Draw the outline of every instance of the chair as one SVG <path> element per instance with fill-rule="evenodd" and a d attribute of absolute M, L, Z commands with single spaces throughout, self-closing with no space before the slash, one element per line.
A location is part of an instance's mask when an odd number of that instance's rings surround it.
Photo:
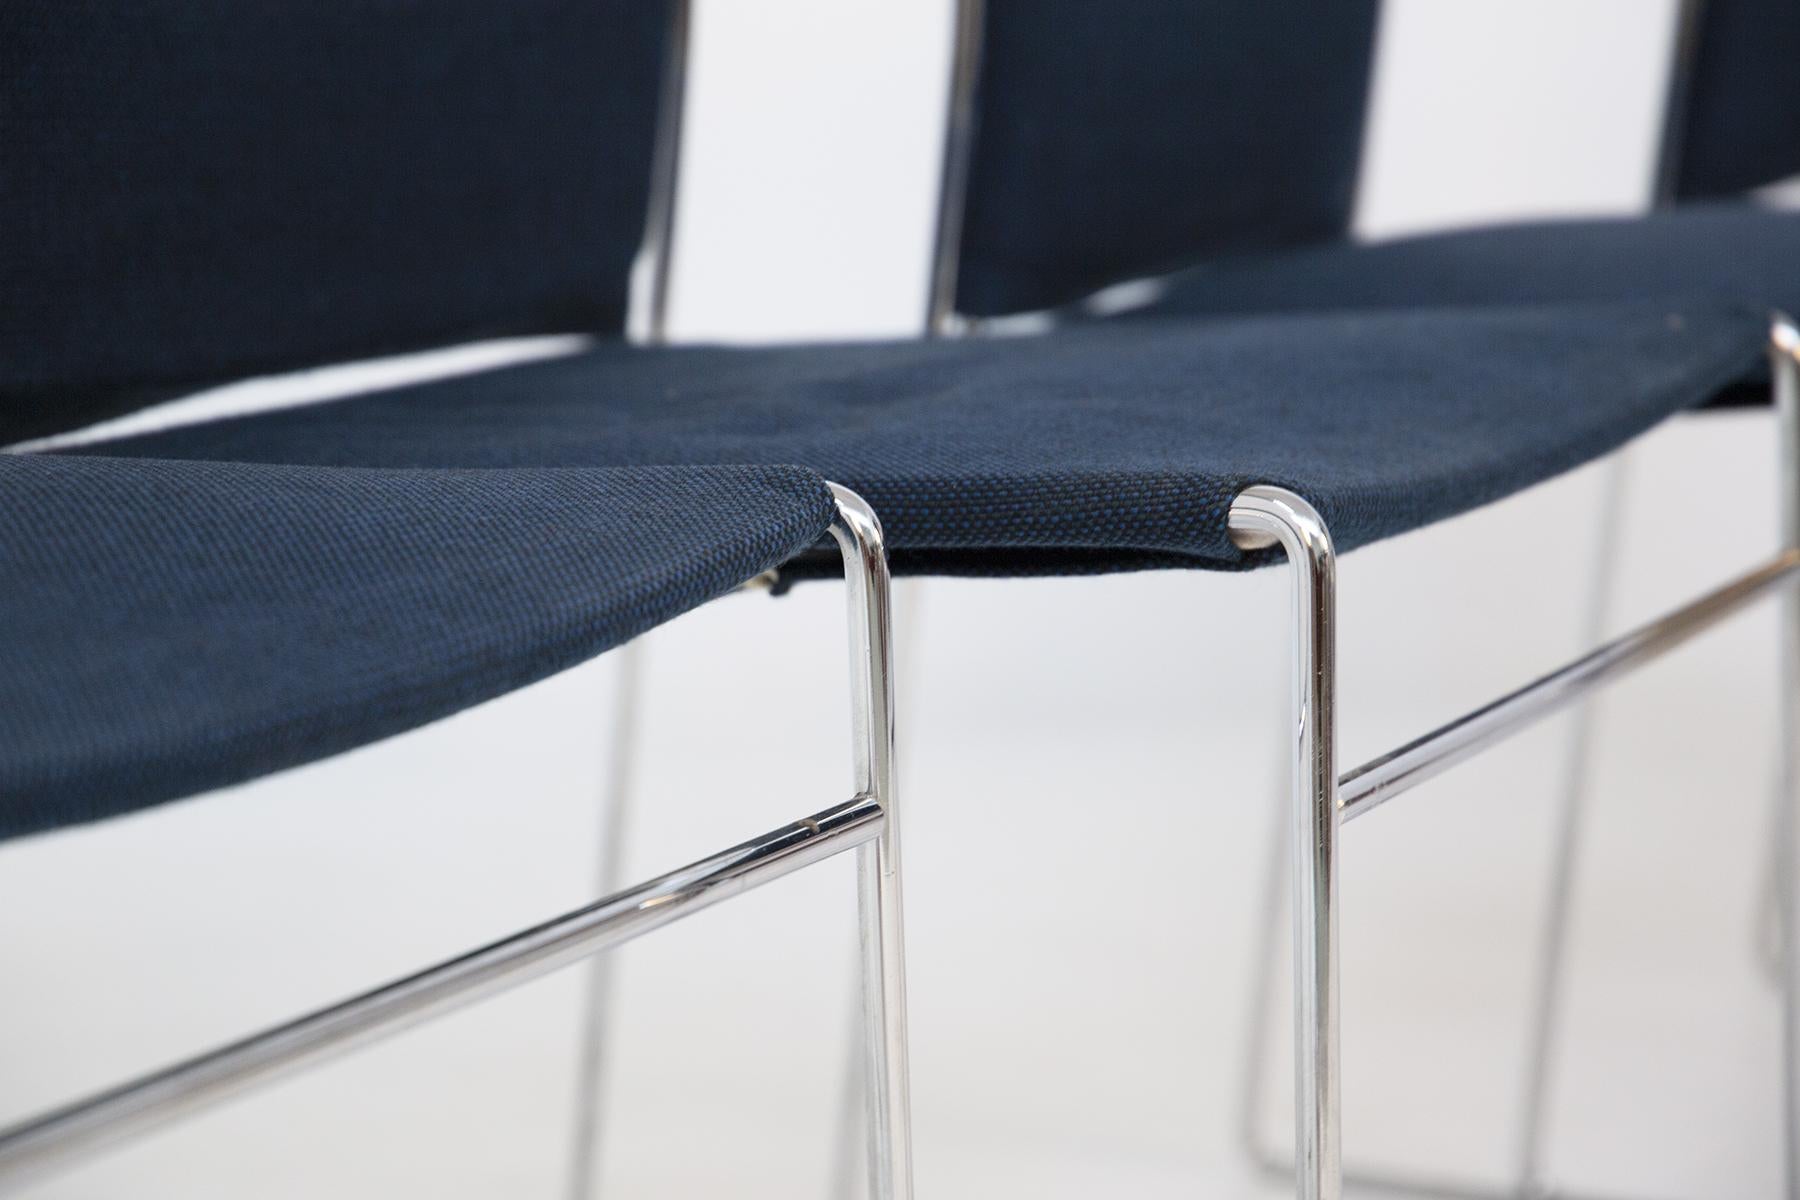
<path fill-rule="evenodd" d="M 1650 218 L 1543 221 L 1361 243 L 1346 238 L 1378 5 L 1336 5 L 1328 12 L 1275 3 L 1220 37 L 1223 7 L 1150 1 L 1104 10 L 1072 3 L 972 0 L 959 6 L 939 245 L 928 326 L 943 335 L 1039 329 L 1076 320 L 1181 314 L 1216 319 L 1255 314 L 1533 303 L 1705 294 L 1786 307 L 1800 261 L 1800 216 L 1743 205 L 1741 193 L 1800 171 L 1800 88 L 1790 67 L 1800 48 L 1800 9 L 1766 0 L 1684 0 L 1679 10 Z M 1516 1194 L 1543 1191 L 1544 1100 L 1558 1021 L 1568 912 L 1590 738 L 1586 705 L 1576 715 L 1552 868 L 1523 1109 Z M 1622 450 L 1606 471 L 1584 641 L 1598 642 L 1611 601 L 1628 463 Z M 1268 1011 L 1266 999 L 1253 1002 L 1243 1089 L 1244 1141 L 1253 1161 L 1287 1171 L 1256 1132 Z M 1369 1184 L 1438 1195 L 1485 1194 L 1455 1181 L 1354 1174 Z M 1766 382 L 1749 375 L 1714 398 L 1713 405 L 1765 402 Z M 1778 863 L 1769 872 L 1769 944 L 1779 944 Z M 1273 959 L 1265 950 L 1252 996 L 1271 995 Z M 1263 942 L 1272 948 L 1280 915 L 1272 902 L 1263 918 Z M 1779 979 L 1779 950 L 1767 952 Z"/>
<path fill-rule="evenodd" d="M 1347 241 L 1379 5 L 1267 5 L 1262 19 L 1246 19 L 1225 5 L 1155 0 L 1118 6 L 1011 0 L 969 0 L 958 4 L 937 243 L 925 329 L 937 337 L 1032 331 L 1098 317 L 1181 315 L 1225 317 L 1273 313 L 1611 300 L 1655 294 L 1790 302 L 1800 251 L 1800 218 L 1718 201 L 1800 169 L 1800 90 L 1789 67 L 1800 46 L 1800 10 L 1762 0 L 1682 0 L 1653 193 L 1662 213 L 1653 218 L 1535 222 L 1362 244 Z M 1583 779 L 1589 754 L 1590 705 L 1577 708 L 1551 880 L 1525 1101 L 1518 1190 L 1541 1187 L 1545 1092 L 1556 1026 Z M 1608 462 L 1583 642 L 1599 642 L 1610 610 L 1630 448 Z M 1245 1144 L 1259 1163 L 1289 1169 L 1262 1146 L 1248 1115 L 1259 1111 L 1262 1058 L 1252 1053 L 1245 1071 Z M 1767 380 L 1750 375 L 1720 391 L 1707 407 L 1767 403 Z M 1454 1191 L 1456 1183 L 1362 1176 L 1367 1182 Z M 1778 934 L 1777 867 L 1770 870 L 1768 934 Z M 1268 995 L 1273 960 L 1265 953 L 1255 994 Z M 1263 939 L 1273 945 L 1280 915 L 1270 906 Z M 1258 1048 L 1268 1040 L 1260 1018 L 1245 1041 Z"/>
<path fill-rule="evenodd" d="M 296 1068 L 620 943 L 840 852 L 858 850 L 866 964 L 871 1177 L 883 1194 L 905 1194 L 909 1168 L 888 573 L 879 522 L 861 498 L 796 465 L 658 467 L 560 470 L 397 470 L 0 453 L 0 574 L 0 840 L 143 810 L 340 752 L 429 722 L 590 659 L 823 543 L 839 548 L 850 602 L 852 798 L 684 867 L 335 1005 L 0 1131 L 0 1189 Z M 660 336 L 676 124 L 659 118 L 686 27 L 682 6 L 583 0 L 225 7 L 159 1 L 126 11 L 44 3 L 10 15 L 0 49 L 0 153 L 10 165 L 0 191 L 0 442 L 51 436 L 220 379 L 503 334 L 621 335 L 628 315 L 628 277 L 641 256 L 645 333 Z"/>
<path fill-rule="evenodd" d="M 1183 313 L 1072 326 L 1050 337 L 763 349 L 635 347 L 601 339 L 583 353 L 299 409 L 69 448 L 71 455 L 386 471 L 588 470 L 797 464 L 856 490 L 879 512 L 895 570 L 951 574 L 1036 575 L 1178 567 L 1242 570 L 1286 559 L 1295 567 L 1294 821 L 1300 1182 L 1302 1196 L 1337 1195 L 1337 827 L 1774 590 L 1800 568 L 1800 550 L 1789 549 L 1701 600 L 1474 714 L 1347 774 L 1338 770 L 1335 741 L 1335 565 L 1337 553 L 1485 504 L 1614 448 L 1668 415 L 1705 402 L 1757 372 L 1768 328 L 1762 310 L 1706 297 L 1673 296 L 1628 303 L 1584 301 L 1198 320 Z M 780 571 L 784 583 L 829 572 L 819 555 L 799 555 Z M 1782 392 L 1793 409 L 1791 334 L 1783 333 Z M 894 1101 L 877 1133 L 903 1120 Z M 899 1174 L 882 1184 L 905 1195 Z"/>
<path fill-rule="evenodd" d="M 1308 819 L 1356 815 L 1702 627 L 1788 579 L 1800 555 L 1786 552 L 1723 590 L 1471 719 L 1350 776 L 1342 791 L 1320 781 L 1336 772 L 1329 741 L 1334 546 L 1353 547 L 1497 497 L 1611 448 L 1668 412 L 1698 402 L 1754 368 L 1762 317 L 1732 309 L 1685 308 L 1674 326 L 1667 307 L 1588 308 L 1233 322 L 1199 337 L 1187 324 L 1140 321 L 1068 329 L 1045 339 L 983 339 L 875 346 L 761 350 L 612 348 L 353 400 L 178 430 L 96 450 L 224 461 L 340 460 L 421 470 L 431 463 L 491 469 L 526 464 L 597 467 L 627 461 L 753 461 L 759 453 L 798 460 L 877 496 L 896 567 L 913 572 L 1039 574 L 1172 566 L 1242 569 L 1273 557 L 1259 536 L 1273 524 L 1298 553 L 1307 590 L 1295 638 L 1316 660 L 1296 723 Z M 1329 875 L 1301 875 L 1321 891 L 1300 913 L 1330 915 Z M 1330 945 L 1308 933 L 1323 989 L 1330 979 Z M 802 556 L 781 570 L 788 581 L 820 572 L 823 564 Z M 1202 435 L 1215 437 L 1210 461 L 1186 458 Z M 1411 429 L 1408 461 L 1391 453 L 1397 429 Z M 1378 425 L 1356 418 L 1359 403 L 1386 413 Z M 1321 990 L 1318 1030 L 1334 1027 Z M 1484 354 L 1507 361 L 1470 374 Z M 1129 392 L 1115 381 L 1130 366 Z"/>

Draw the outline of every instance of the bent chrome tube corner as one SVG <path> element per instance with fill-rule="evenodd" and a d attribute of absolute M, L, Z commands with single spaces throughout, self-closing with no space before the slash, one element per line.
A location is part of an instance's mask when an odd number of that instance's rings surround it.
<path fill-rule="evenodd" d="M 860 941 L 863 961 L 863 998 L 870 1194 L 873 1200 L 910 1200 L 912 1193 L 907 1014 L 898 809 L 895 802 L 895 755 L 891 583 L 883 533 L 875 514 L 863 498 L 838 484 L 829 484 L 839 513 L 830 530 L 844 557 L 852 672 L 852 740 L 857 792 L 876 798 L 885 816 L 880 836 L 858 851 Z"/>
<path fill-rule="evenodd" d="M 1299 1200 L 1339 1200 L 1342 1184 L 1340 1117 L 1338 845 L 1339 813 L 1336 766 L 1336 556 L 1325 522 L 1304 499 L 1284 489 L 1258 485 L 1241 492 L 1230 505 L 1229 528 L 1235 543 L 1250 550 L 1279 543 L 1291 564 L 1293 581 L 1294 676 L 1292 800 L 1295 1123 L 1295 1179 Z"/>

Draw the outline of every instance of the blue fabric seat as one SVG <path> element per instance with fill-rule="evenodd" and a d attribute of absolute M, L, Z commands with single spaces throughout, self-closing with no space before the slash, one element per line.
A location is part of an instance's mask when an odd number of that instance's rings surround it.
<path fill-rule="evenodd" d="M 1225 536 L 1229 501 L 1248 483 L 1283 483 L 1315 502 L 1346 549 L 1463 511 L 1568 468 L 1756 373 L 1765 322 L 1746 296 L 1685 277 L 1643 291 L 1644 303 L 1572 304 L 1552 292 L 1457 299 L 1437 291 L 1370 311 L 1195 321 L 1196 312 L 1060 331 L 1053 339 L 754 350 L 644 350 L 606 339 L 587 354 L 299 410 L 179 430 L 53 459 L 0 459 L 0 492 L 19 519 L 0 531 L 8 582 L 0 656 L 14 694 L 0 723 L 0 835 L 104 815 L 305 761 L 426 721 L 577 661 L 813 545 L 829 517 L 820 473 L 863 491 L 882 515 L 900 570 L 989 574 L 1254 565 Z M 0 133 L 19 169 L 0 182 L 6 225 L 0 296 L 14 316 L 0 336 L 0 440 L 71 428 L 201 381 L 496 333 L 622 330 L 627 264 L 645 221 L 667 5 L 534 0 L 500 10 L 468 0 L 428 13 L 359 1 L 350 13 L 147 5 L 128 17 L 39 0 L 0 44 L 0 87 L 22 116 Z M 976 162 L 965 283 L 991 312 L 1052 302 L 1189 252 L 1196 227 L 1214 228 L 1202 249 L 1225 254 L 1336 238 L 1348 214 L 1374 4 L 1347 4 L 1329 38 L 1291 39 L 1297 3 L 1243 8 L 1250 57 L 1184 0 L 1136 0 L 1157 22 L 1124 24 L 1060 0 L 1066 19 L 1156 32 L 1157 71 L 1117 53 L 1106 68 L 1138 84 L 1078 123 L 1044 121 L 1031 96 L 1052 85 L 1067 101 L 1093 91 L 1083 54 L 1047 57 L 996 25 L 989 100 L 1027 107 L 984 119 L 991 159 Z M 1160 195 L 1249 155 L 1268 168 L 1250 187 Z M 1268 119 L 1231 133 L 1206 108 L 1171 103 L 1194 85 Z M 1020 223 L 1020 189 L 1095 202 Z M 1101 133 L 1150 112 L 1183 118 L 1120 142 Z M 1121 181 L 1105 191 L 1046 187 L 1045 169 Z M 55 151 L 72 135 L 84 151 L 67 171 Z M 1008 158 L 1009 128 L 1032 149 Z"/>
<path fill-rule="evenodd" d="M 860 491 L 879 511 L 899 570 L 986 574 L 1102 571 L 1170 564 L 1231 569 L 1251 564 L 1226 537 L 1228 504 L 1244 485 L 1273 482 L 1301 492 L 1322 511 L 1343 550 L 1467 510 L 1583 462 L 1756 370 L 1767 328 L 1761 311 L 1697 303 L 1469 308 L 1197 322 L 1151 319 L 1070 326 L 1050 337 L 760 349 L 599 347 L 583 354 L 295 410 L 184 428 L 99 448 L 103 453 L 237 461 L 394 467 L 528 467 L 703 463 L 799 463 Z"/>
<path fill-rule="evenodd" d="M 1154 276 L 1168 291 L 1139 313 L 1212 317 L 1375 308 L 1718 297 L 1732 302 L 1792 308 L 1800 293 L 1800 217 L 1728 203 L 1671 209 L 1642 219 L 1556 221 L 1476 229 L 1362 246 L 1348 239 L 1379 5 L 1351 0 L 1326 12 L 1287 0 L 1252 5 L 1133 0 L 1097 7 L 1080 0 L 988 0 L 982 7 L 962 213 L 953 235 L 955 311 L 979 319 L 1047 308 L 1094 312 L 1080 302 L 1101 287 Z M 1692 35 L 1691 70 L 1676 70 L 1661 169 L 1667 199 L 1731 197 L 1800 170 L 1800 76 L 1790 68 L 1800 39 L 1800 9 L 1787 0 L 1709 0 Z"/>
<path fill-rule="evenodd" d="M 330 755 L 438 718 L 576 664 L 725 591 L 814 544 L 836 513 L 823 481 L 801 468 L 755 467 L 484 471 L 395 471 L 0 454 L 0 579 L 0 839 L 113 815 Z"/>
<path fill-rule="evenodd" d="M 24 0 L 0 21 L 0 444 L 66 431 L 208 383 L 508 334 L 623 334 L 631 269 L 657 216 L 653 182 L 670 172 L 674 108 L 664 103 L 668 64 L 681 53 L 680 6 L 661 0 L 440 0 L 431 4 L 344 0 L 322 5 L 151 0 L 126 6 Z M 81 821 L 242 780 L 407 729 L 578 662 L 812 545 L 832 512 L 822 480 L 800 469 L 404 472 L 0 456 L 0 837 Z"/>
<path fill-rule="evenodd" d="M 1692 205 L 1640 217 L 1551 221 L 1478 228 L 1363 244 L 1341 241 L 1271 254 L 1227 258 L 1185 269 L 1161 280 L 1163 292 L 1135 314 L 1210 316 L 1444 306 L 1578 302 L 1706 296 L 1792 312 L 1800 309 L 1800 213 L 1768 210 L 1742 204 Z M 1760 372 L 1717 398 L 1726 402 L 1767 402 Z"/>
<path fill-rule="evenodd" d="M 1140 312 L 1145 314 L 1228 315 L 1362 309 L 1630 300 L 1704 296 L 1773 308 L 1800 306 L 1800 214 L 1738 205 L 1687 206 L 1642 217 L 1551 221 L 1469 229 L 1363 244 L 1341 241 L 1271 254 L 1220 259 L 1166 276 L 1164 293 Z"/>

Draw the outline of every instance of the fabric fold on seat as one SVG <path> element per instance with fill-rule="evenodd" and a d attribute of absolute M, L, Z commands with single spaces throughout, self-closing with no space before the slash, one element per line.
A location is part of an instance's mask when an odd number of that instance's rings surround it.
<path fill-rule="evenodd" d="M 423 724 L 566 669 L 717 596 L 812 545 L 827 532 L 836 508 L 821 478 L 804 468 L 777 466 L 468 470 L 398 470 L 0 454 L 0 580 L 0 839 L 106 817 L 328 756 Z"/>
<path fill-rule="evenodd" d="M 1172 565 L 1233 569 L 1255 564 L 1231 545 L 1226 526 L 1231 498 L 1254 482 L 1290 486 L 1319 507 L 1345 550 L 1483 505 L 1604 453 L 1675 411 L 1700 404 L 1758 369 L 1767 325 L 1762 311 L 1706 302 L 1403 310 L 1222 321 L 1144 319 L 1070 326 L 1049 337 L 746 349 L 600 347 L 583 354 L 264 416 L 183 428 L 99 448 L 103 453 L 225 460 L 407 467 L 519 467 L 798 462 L 863 493 L 881 516 L 897 570 L 950 574 L 1080 573 Z"/>

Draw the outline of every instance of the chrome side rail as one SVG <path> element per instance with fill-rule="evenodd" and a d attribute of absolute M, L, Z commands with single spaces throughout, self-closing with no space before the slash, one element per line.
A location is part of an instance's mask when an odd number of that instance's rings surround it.
<path fill-rule="evenodd" d="M 1692 602 L 1607 643 L 1580 658 L 1499 699 L 1344 774 L 1339 780 L 1339 801 L 1344 821 L 1361 816 L 1579 698 L 1591 689 L 1627 673 L 1677 647 L 1791 581 L 1800 566 L 1800 549 L 1786 549 L 1755 569 Z"/>
<path fill-rule="evenodd" d="M 1777 738 L 1781 766 L 1774 826 L 1777 866 L 1773 874 L 1779 885 L 1782 1014 L 1784 1195 L 1791 1200 L 1800 1200 L 1800 843 L 1800 670 L 1800 588 L 1787 588 L 1783 594 L 1779 641 L 1780 663 Z M 1780 444 L 1779 510 L 1781 538 L 1790 552 L 1800 553 L 1800 328 L 1789 315 L 1777 313 L 1773 321 L 1768 349 Z"/>
<path fill-rule="evenodd" d="M 1235 497 L 1228 516 L 1233 542 L 1244 548 L 1280 545 L 1289 562 L 1292 579 L 1293 685 L 1288 744 L 1291 755 L 1289 833 L 1292 858 L 1293 915 L 1292 920 L 1295 1158 L 1292 1168 L 1298 1200 L 1340 1200 L 1342 1190 L 1341 1136 L 1338 833 L 1341 820 L 1336 764 L 1336 555 L 1325 522 L 1303 498 L 1278 487 L 1252 486 Z"/>
<path fill-rule="evenodd" d="M 620 893 L 370 991 L 0 1131 L 0 1184 L 10 1186 L 90 1151 L 145 1133 L 260 1084 L 351 1050 L 624 943 L 756 887 L 880 837 L 886 821 L 876 798 L 860 796 Z"/>

